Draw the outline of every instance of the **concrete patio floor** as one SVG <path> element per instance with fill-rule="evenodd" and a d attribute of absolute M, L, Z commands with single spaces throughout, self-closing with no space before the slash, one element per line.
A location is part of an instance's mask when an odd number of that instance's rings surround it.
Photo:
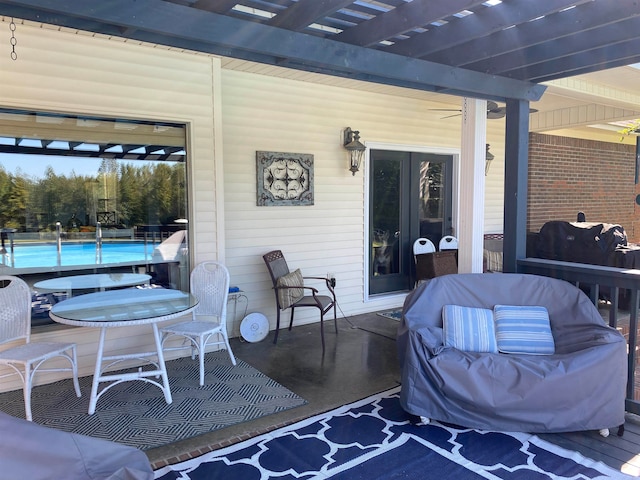
<path fill-rule="evenodd" d="M 400 375 L 396 352 L 395 332 L 398 325 L 397 321 L 373 313 L 338 319 L 338 335 L 334 331 L 333 320 L 325 320 L 326 352 L 322 354 L 319 323 L 295 327 L 290 331 L 281 327 L 277 345 L 273 344 L 273 331 L 261 342 L 251 343 L 235 338 L 231 340 L 231 347 L 236 356 L 305 399 L 308 403 L 300 407 L 235 425 L 200 436 L 146 451 L 155 469 L 178 462 L 278 428 L 400 385 Z"/>

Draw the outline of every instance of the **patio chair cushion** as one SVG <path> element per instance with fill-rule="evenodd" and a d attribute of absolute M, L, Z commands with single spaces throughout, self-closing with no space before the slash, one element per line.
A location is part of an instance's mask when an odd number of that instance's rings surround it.
<path fill-rule="evenodd" d="M 304 290 L 301 288 L 278 288 L 278 294 L 279 302 L 282 309 L 286 309 L 301 299 L 304 295 Z M 303 287 L 304 282 L 300 268 L 296 270 L 280 277 L 277 281 L 277 287 L 294 287 L 298 286 Z"/>
<path fill-rule="evenodd" d="M 551 355 L 555 352 L 555 348 L 547 308 L 540 306 L 495 305 L 494 309 L 497 344 L 498 350 L 503 353 L 543 355 Z"/>
<path fill-rule="evenodd" d="M 489 309 L 459 306 L 460 305 L 445 305 L 442 310 L 443 314 L 444 344 L 460 350 L 474 352 L 489 352 L 498 353 L 494 324 L 494 316 L 493 311 Z"/>

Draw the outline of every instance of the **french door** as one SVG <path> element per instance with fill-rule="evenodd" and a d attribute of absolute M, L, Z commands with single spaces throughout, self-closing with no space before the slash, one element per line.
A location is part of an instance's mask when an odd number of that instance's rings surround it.
<path fill-rule="evenodd" d="M 415 271 L 412 250 L 413 242 L 420 237 L 427 237 L 437 246 L 442 236 L 452 234 L 452 179 L 453 157 L 449 155 L 379 150 L 372 150 L 370 154 L 369 211 L 369 295 L 408 290 L 414 285 Z"/>

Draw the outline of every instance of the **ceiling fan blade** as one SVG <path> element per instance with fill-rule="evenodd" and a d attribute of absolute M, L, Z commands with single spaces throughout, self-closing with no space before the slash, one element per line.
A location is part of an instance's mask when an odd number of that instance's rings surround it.
<path fill-rule="evenodd" d="M 501 107 L 496 103 L 492 101 L 487 101 L 487 119 L 498 119 L 502 118 L 506 116 L 506 107 Z M 463 111 L 460 109 L 428 109 L 431 111 L 441 111 L 460 112 L 455 114 L 443 117 L 440 119 L 445 119 L 461 115 Z M 530 113 L 536 113 L 538 110 L 534 108 L 530 108 Z"/>
<path fill-rule="evenodd" d="M 487 111 L 487 118 L 490 119 L 496 119 L 503 118 L 506 114 L 506 107 L 498 107 Z M 529 111 L 530 115 L 532 113 L 536 113 L 538 110 L 532 107 Z"/>
<path fill-rule="evenodd" d="M 498 107 L 487 111 L 487 118 L 490 119 L 498 119 L 503 118 L 506 114 L 506 107 Z"/>

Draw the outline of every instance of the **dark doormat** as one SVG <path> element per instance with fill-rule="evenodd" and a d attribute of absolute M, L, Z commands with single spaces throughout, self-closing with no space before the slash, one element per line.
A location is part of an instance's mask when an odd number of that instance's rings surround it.
<path fill-rule="evenodd" d="M 130 381 L 115 385 L 99 398 L 95 414 L 87 415 L 92 376 L 80 377 L 81 398 L 76 397 L 71 379 L 34 387 L 32 393 L 32 410 L 34 423 L 62 430 L 105 439 L 147 450 L 306 404 L 305 400 L 241 360 L 233 367 L 225 350 L 205 354 L 205 386 L 199 387 L 198 361 L 187 357 L 166 362 L 173 401 L 168 405 L 160 389 L 146 382 Z M 0 409 L 13 416 L 24 418 L 24 407 L 22 390 L 0 393 Z"/>

